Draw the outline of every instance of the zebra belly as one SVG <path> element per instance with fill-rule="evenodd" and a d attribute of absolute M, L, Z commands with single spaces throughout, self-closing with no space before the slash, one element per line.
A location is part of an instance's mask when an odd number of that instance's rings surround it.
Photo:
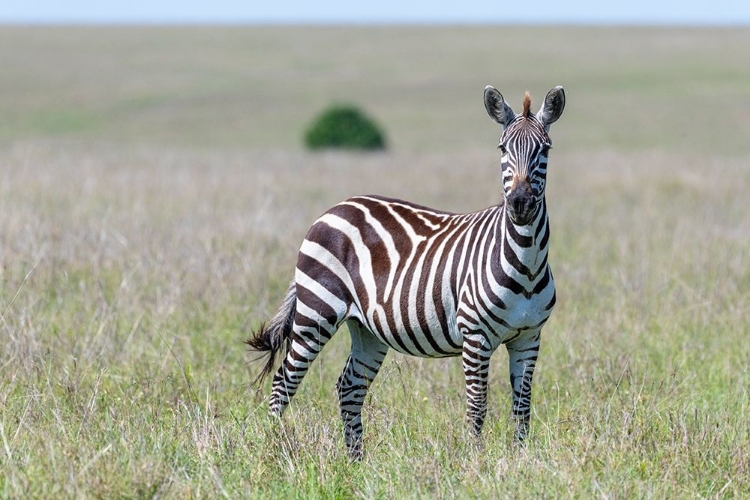
<path fill-rule="evenodd" d="M 462 348 L 448 345 L 446 345 L 442 342 L 438 343 L 437 347 L 429 341 L 436 342 L 442 332 L 428 332 L 426 336 L 423 332 L 406 331 L 384 332 L 371 330 L 380 340 L 391 348 L 400 353 L 419 357 L 432 358 L 452 357 L 461 355 Z"/>
<path fill-rule="evenodd" d="M 440 322 L 435 311 L 415 311 L 413 307 L 405 312 L 392 305 L 385 306 L 381 304 L 375 307 L 366 314 L 358 314 L 358 320 L 377 337 L 388 346 L 401 353 L 421 357 L 437 358 L 442 357 L 450 357 L 460 355 L 462 351 L 462 336 L 458 329 L 455 319 L 455 314 L 447 314 L 448 321 Z"/>
<path fill-rule="evenodd" d="M 402 307 L 398 304 L 376 304 L 366 312 L 358 310 L 353 316 L 385 344 L 401 353 L 422 357 L 448 357 L 457 356 L 462 353 L 464 335 L 473 331 L 484 331 L 493 349 L 504 343 L 534 336 L 546 322 L 551 314 L 552 309 L 546 309 L 552 301 L 555 294 L 554 282 L 550 279 L 550 284 L 539 293 L 529 297 L 513 294 L 502 296 L 505 308 L 501 309 L 492 307 L 483 314 L 476 309 L 476 304 L 458 304 L 459 315 L 463 315 L 463 321 L 457 321 L 457 314 L 451 310 L 445 312 L 441 317 L 434 308 L 418 307 Z M 472 310 L 470 317 L 461 313 L 464 306 Z M 451 308 L 451 303 L 443 305 Z"/>

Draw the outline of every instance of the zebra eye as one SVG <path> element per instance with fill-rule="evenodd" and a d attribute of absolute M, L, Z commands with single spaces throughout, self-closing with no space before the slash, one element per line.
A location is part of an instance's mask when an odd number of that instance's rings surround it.
<path fill-rule="evenodd" d="M 507 154 L 507 150 L 504 144 L 499 144 L 499 146 L 498 146 L 501 151 L 501 152 L 503 155 Z"/>
<path fill-rule="evenodd" d="M 552 145 L 548 143 L 546 143 L 542 145 L 542 147 L 541 152 L 546 156 L 551 149 L 552 149 Z"/>

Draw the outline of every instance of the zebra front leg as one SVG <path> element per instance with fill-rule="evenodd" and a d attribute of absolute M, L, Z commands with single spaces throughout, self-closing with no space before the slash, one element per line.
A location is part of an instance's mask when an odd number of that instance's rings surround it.
<path fill-rule="evenodd" d="M 275 374 L 273 380 L 269 408 L 269 414 L 280 417 L 297 391 L 310 366 L 337 329 L 337 321 L 329 322 L 319 318 L 320 322 L 314 326 L 300 326 L 300 323 L 309 325 L 310 321 L 307 317 L 299 317 L 300 312 L 294 322 L 292 337 L 288 353 Z"/>
<path fill-rule="evenodd" d="M 350 355 L 336 385 L 339 398 L 341 415 L 344 429 L 344 437 L 350 459 L 361 460 L 362 456 L 362 441 L 363 429 L 361 415 L 364 399 L 371 384 L 378 372 L 388 351 L 388 347 L 379 340 L 357 321 L 351 320 L 347 322 L 350 331 L 352 344 Z"/>
<path fill-rule="evenodd" d="M 486 414 L 487 406 L 488 372 L 492 350 L 485 336 L 481 334 L 469 336 L 464 339 L 462 356 L 467 400 L 466 417 L 471 426 L 473 432 L 476 436 L 480 436 Z"/>
<path fill-rule="evenodd" d="M 523 442 L 528 435 L 530 416 L 532 380 L 538 354 L 540 342 L 540 331 L 531 338 L 506 344 L 509 356 L 509 364 L 510 380 L 513 396 L 512 416 L 515 422 L 515 438 L 517 442 Z"/>

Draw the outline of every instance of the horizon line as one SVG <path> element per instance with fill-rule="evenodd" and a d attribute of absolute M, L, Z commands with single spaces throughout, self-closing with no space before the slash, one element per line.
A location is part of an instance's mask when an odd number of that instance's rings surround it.
<path fill-rule="evenodd" d="M 717 20 L 704 21 L 682 20 L 640 20 L 636 19 L 626 20 L 549 20 L 529 21 L 525 20 L 489 21 L 457 20 L 388 20 L 384 19 L 366 20 L 278 20 L 274 19 L 262 20 L 226 20 L 220 19 L 198 20 L 159 19 L 123 20 L 109 19 L 87 20 L 46 20 L 4 19 L 0 18 L 0 27 L 176 27 L 357 27 L 490 27 L 494 26 L 515 27 L 533 26 L 578 27 L 644 27 L 685 28 L 745 28 L 750 26 L 750 20 L 721 21 Z"/>

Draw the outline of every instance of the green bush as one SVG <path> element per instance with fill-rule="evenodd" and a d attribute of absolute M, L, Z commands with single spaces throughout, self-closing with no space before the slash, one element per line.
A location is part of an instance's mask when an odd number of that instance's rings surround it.
<path fill-rule="evenodd" d="M 305 143 L 308 148 L 314 150 L 326 148 L 335 148 L 369 150 L 385 149 L 385 139 L 383 133 L 373 120 L 368 117 L 356 107 L 351 105 L 338 105 L 327 109 L 312 122 L 305 134 Z"/>

